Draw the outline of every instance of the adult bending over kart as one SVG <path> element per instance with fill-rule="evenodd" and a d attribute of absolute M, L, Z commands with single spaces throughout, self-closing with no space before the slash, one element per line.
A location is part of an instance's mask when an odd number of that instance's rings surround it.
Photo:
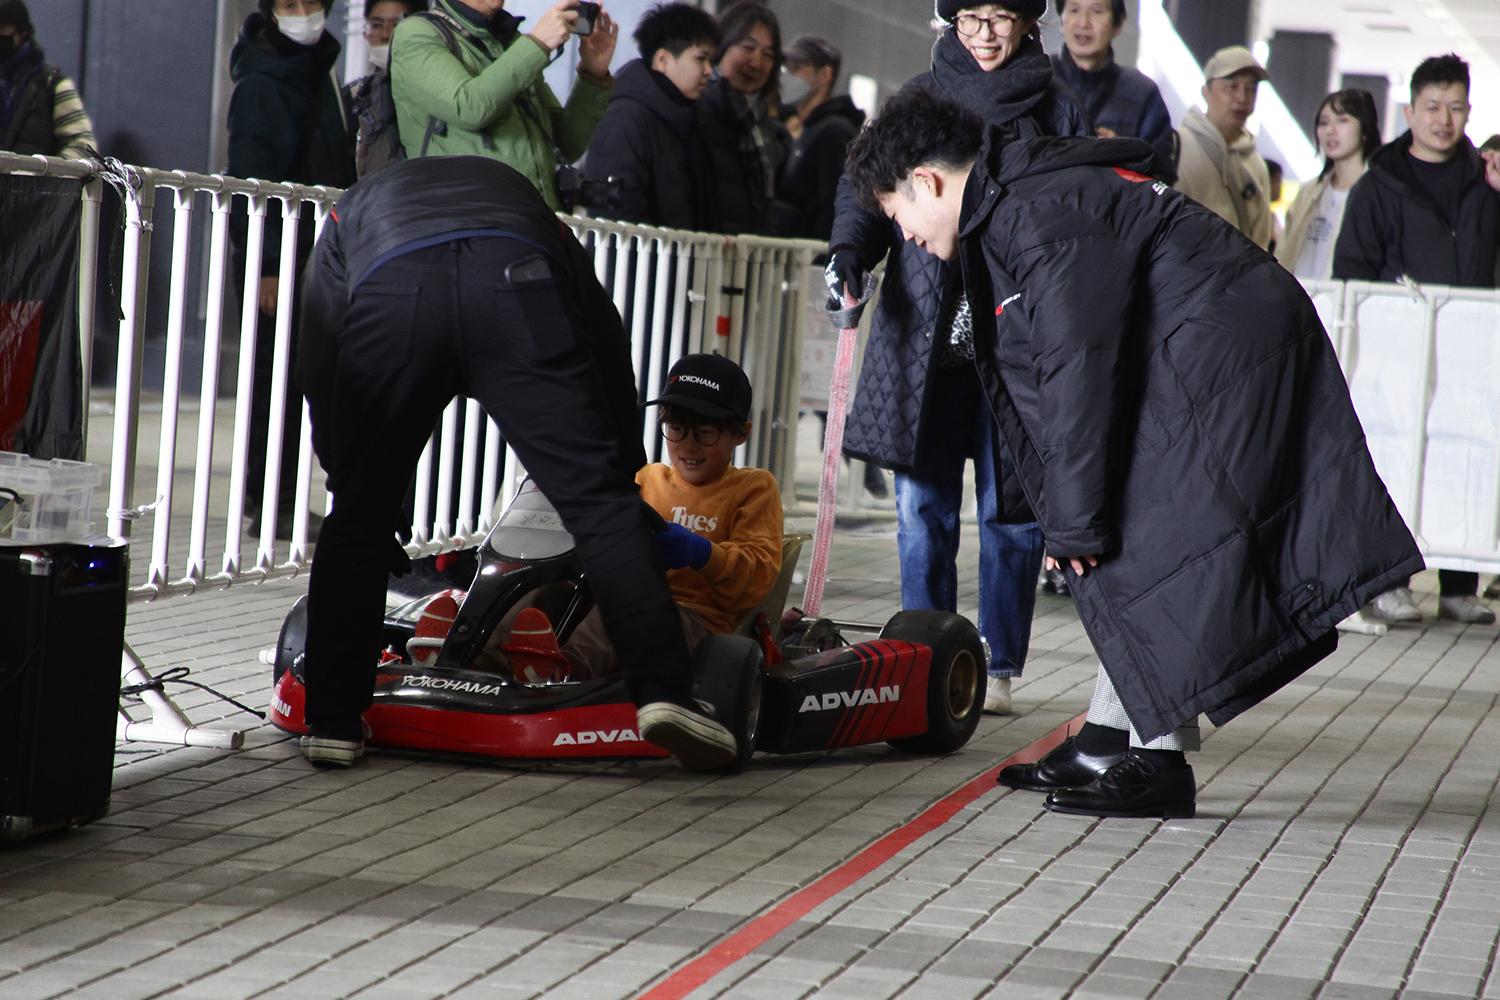
<path fill-rule="evenodd" d="M 1099 816 L 1192 816 L 1196 783 L 1182 751 L 1197 748 L 1200 712 L 1219 725 L 1257 703 L 1336 648 L 1335 624 L 1423 562 L 1375 470 L 1330 342 L 1298 280 L 1218 216 L 1151 178 L 1156 154 L 1141 140 L 1044 138 L 1008 142 L 958 105 L 910 88 L 895 96 L 850 150 L 847 177 L 861 200 L 893 217 L 908 238 L 942 259 L 959 259 L 975 320 L 976 364 L 1000 430 L 1017 461 L 1023 488 L 1044 530 L 1049 561 L 1066 565 L 1078 611 L 1102 664 L 1088 725 L 1042 761 L 1002 771 L 1004 785 L 1047 792 L 1050 810 Z"/>
<path fill-rule="evenodd" d="M 317 765 L 348 766 L 363 752 L 361 712 L 370 707 L 380 649 L 383 601 L 403 492 L 435 421 L 457 393 L 479 400 L 573 535 L 606 627 L 618 649 L 642 738 L 673 751 L 689 769 L 711 769 L 735 760 L 735 738 L 691 700 L 689 653 L 632 477 L 644 463 L 628 342 L 614 307 L 593 276 L 592 261 L 525 176 L 491 158 L 459 156 L 404 160 L 353 186 L 340 200 L 307 268 L 299 364 L 311 411 L 314 445 L 335 498 L 314 556 L 308 599 L 304 754 Z"/>

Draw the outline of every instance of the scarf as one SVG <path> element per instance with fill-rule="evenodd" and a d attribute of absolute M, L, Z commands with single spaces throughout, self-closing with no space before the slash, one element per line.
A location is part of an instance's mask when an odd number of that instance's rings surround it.
<path fill-rule="evenodd" d="M 1002 127 L 1011 137 L 1032 138 L 1043 132 L 1029 114 L 1046 95 L 1053 73 L 1051 62 L 1040 43 L 1029 35 L 1007 62 L 993 71 L 984 71 L 960 41 L 955 29 L 950 28 L 941 35 L 933 50 L 932 73 L 941 91 L 982 116 L 987 124 Z"/>
<path fill-rule="evenodd" d="M 933 50 L 932 74 L 941 91 L 982 116 L 987 125 L 999 126 L 1008 138 L 1034 138 L 1044 133 L 1030 113 L 1046 94 L 1053 75 L 1052 62 L 1034 36 L 1028 36 L 1014 54 L 1001 66 L 991 71 L 982 70 L 960 40 L 955 29 L 949 28 L 940 37 Z M 948 336 L 938 344 L 939 368 L 946 368 L 972 362 L 974 355 L 971 308 L 959 284 L 944 293 L 954 297 L 953 314 Z"/>
<path fill-rule="evenodd" d="M 720 90 L 721 106 L 734 116 L 739 136 L 739 150 L 748 190 L 753 198 L 752 207 L 758 212 L 764 209 L 772 194 L 776 167 L 774 152 L 774 130 L 764 101 L 758 98 L 752 100 L 731 86 L 727 79 L 719 77 L 710 84 Z"/>

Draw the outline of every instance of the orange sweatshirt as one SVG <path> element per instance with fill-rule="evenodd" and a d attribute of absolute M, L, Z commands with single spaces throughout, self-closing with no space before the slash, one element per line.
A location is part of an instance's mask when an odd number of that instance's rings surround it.
<path fill-rule="evenodd" d="M 711 632 L 730 633 L 739 614 L 758 605 L 772 589 L 781 567 L 783 515 L 777 483 L 770 472 L 760 469 L 739 469 L 731 466 L 719 480 L 701 487 L 686 484 L 669 464 L 649 464 L 638 472 L 636 480 L 646 501 L 665 519 L 688 528 L 712 541 L 712 553 L 702 569 L 680 568 L 666 572 L 674 601 L 698 613 Z"/>

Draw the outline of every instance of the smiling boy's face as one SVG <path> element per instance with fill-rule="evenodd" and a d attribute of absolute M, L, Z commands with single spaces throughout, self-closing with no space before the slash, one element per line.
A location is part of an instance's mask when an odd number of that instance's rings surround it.
<path fill-rule="evenodd" d="M 663 416 L 662 425 L 669 461 L 680 479 L 692 486 L 707 486 L 721 478 L 729 467 L 735 449 L 747 440 L 751 424 L 747 421 L 738 429 L 726 429 L 702 416 L 674 407 Z"/>
<path fill-rule="evenodd" d="M 924 166 L 916 168 L 894 191 L 879 195 L 881 210 L 899 225 L 905 238 L 942 260 L 952 260 L 957 256 L 959 224 L 962 210 L 962 198 L 967 179 L 968 167 L 958 170 Z"/>

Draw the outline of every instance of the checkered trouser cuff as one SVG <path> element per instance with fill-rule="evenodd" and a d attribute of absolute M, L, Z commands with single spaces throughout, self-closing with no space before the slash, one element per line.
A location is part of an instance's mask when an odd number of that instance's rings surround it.
<path fill-rule="evenodd" d="M 1180 726 L 1171 733 L 1147 743 L 1141 742 L 1101 663 L 1098 672 L 1095 691 L 1091 701 L 1086 721 L 1094 724 L 1111 728 L 1129 730 L 1129 746 L 1147 749 L 1174 750 L 1193 752 L 1201 749 L 1201 734 L 1196 717 L 1192 722 Z"/>

